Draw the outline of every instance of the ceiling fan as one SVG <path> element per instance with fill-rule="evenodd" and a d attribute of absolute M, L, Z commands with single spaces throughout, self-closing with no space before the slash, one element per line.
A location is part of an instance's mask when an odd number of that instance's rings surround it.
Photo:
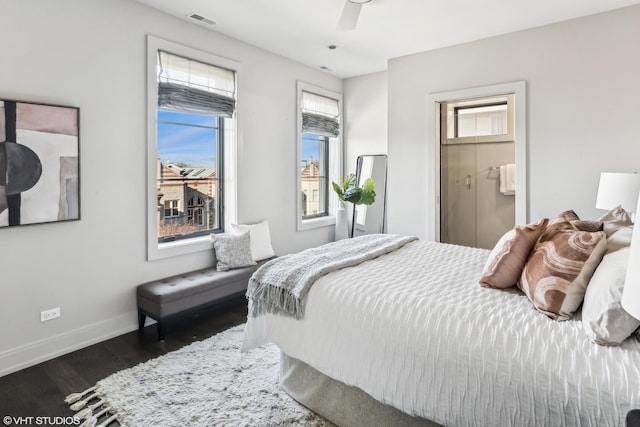
<path fill-rule="evenodd" d="M 346 0 L 340 19 L 337 26 L 337 30 L 351 30 L 355 29 L 359 16 L 362 6 L 362 4 L 370 2 L 372 0 Z"/>

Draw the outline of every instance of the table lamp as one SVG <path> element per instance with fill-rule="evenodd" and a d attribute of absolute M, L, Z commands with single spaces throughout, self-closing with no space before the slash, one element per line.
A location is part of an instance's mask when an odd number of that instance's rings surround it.
<path fill-rule="evenodd" d="M 610 210 L 622 204 L 623 209 L 634 216 L 637 208 L 638 197 L 640 190 L 640 174 L 632 173 L 622 173 L 602 172 L 600 176 L 599 186 L 597 194 L 596 205 L 596 209 Z"/>

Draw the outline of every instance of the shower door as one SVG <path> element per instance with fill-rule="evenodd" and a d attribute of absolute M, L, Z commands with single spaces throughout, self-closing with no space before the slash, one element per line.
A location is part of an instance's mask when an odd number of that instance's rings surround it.
<path fill-rule="evenodd" d="M 441 242 L 491 249 L 504 232 L 514 227 L 515 219 L 515 193 L 500 187 L 505 184 L 507 166 L 515 164 L 515 150 L 513 126 L 513 94 L 496 97 L 441 103 L 440 174 L 440 238 Z M 502 175 L 500 166 L 504 166 Z"/>

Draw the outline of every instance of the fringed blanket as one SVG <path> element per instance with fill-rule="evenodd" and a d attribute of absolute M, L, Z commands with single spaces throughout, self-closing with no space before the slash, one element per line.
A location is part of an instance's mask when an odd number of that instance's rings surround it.
<path fill-rule="evenodd" d="M 418 237 L 383 234 L 373 234 L 338 241 L 277 258 L 265 264 L 256 271 L 250 279 L 247 292 L 247 297 L 249 301 L 249 317 L 256 317 L 266 313 L 280 314 L 298 319 L 302 319 L 304 312 L 304 298 L 315 281 L 327 273 L 347 267 L 351 267 L 393 251 L 416 239 Z"/>

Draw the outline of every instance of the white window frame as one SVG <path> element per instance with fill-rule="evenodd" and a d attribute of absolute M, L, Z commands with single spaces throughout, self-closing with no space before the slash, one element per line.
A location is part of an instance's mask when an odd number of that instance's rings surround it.
<path fill-rule="evenodd" d="M 147 257 L 149 261 L 178 256 L 192 253 L 212 250 L 212 243 L 209 235 L 159 243 L 157 235 L 157 179 L 158 173 L 157 166 L 157 113 L 158 103 L 157 76 L 157 58 L 158 50 L 163 50 L 189 58 L 235 71 L 236 75 L 236 81 L 240 82 L 241 68 L 239 63 L 213 54 L 148 35 L 147 40 L 147 195 Z M 236 222 L 236 193 L 237 185 L 236 174 L 237 168 L 236 161 L 237 157 L 236 148 L 240 143 L 236 113 L 232 119 L 224 119 L 223 161 L 224 201 L 224 222 L 223 229 Z M 239 98 L 239 90 L 236 90 L 236 99 Z"/>
<path fill-rule="evenodd" d="M 303 231 L 322 227 L 326 227 L 335 225 L 335 217 L 338 204 L 338 199 L 332 189 L 331 184 L 332 181 L 339 182 L 343 169 L 343 141 L 342 137 L 344 129 L 343 122 L 343 98 L 342 94 L 307 83 L 299 81 L 297 82 L 296 111 L 296 134 L 295 138 L 296 148 L 296 161 L 295 165 L 296 181 L 296 205 L 297 231 Z M 310 92 L 330 98 L 338 100 L 340 127 L 340 133 L 338 137 L 334 138 L 329 138 L 328 181 L 329 179 L 328 192 L 328 215 L 314 218 L 303 219 L 301 173 L 301 161 L 302 149 L 301 145 L 302 127 L 302 118 L 301 103 L 303 91 Z"/>

